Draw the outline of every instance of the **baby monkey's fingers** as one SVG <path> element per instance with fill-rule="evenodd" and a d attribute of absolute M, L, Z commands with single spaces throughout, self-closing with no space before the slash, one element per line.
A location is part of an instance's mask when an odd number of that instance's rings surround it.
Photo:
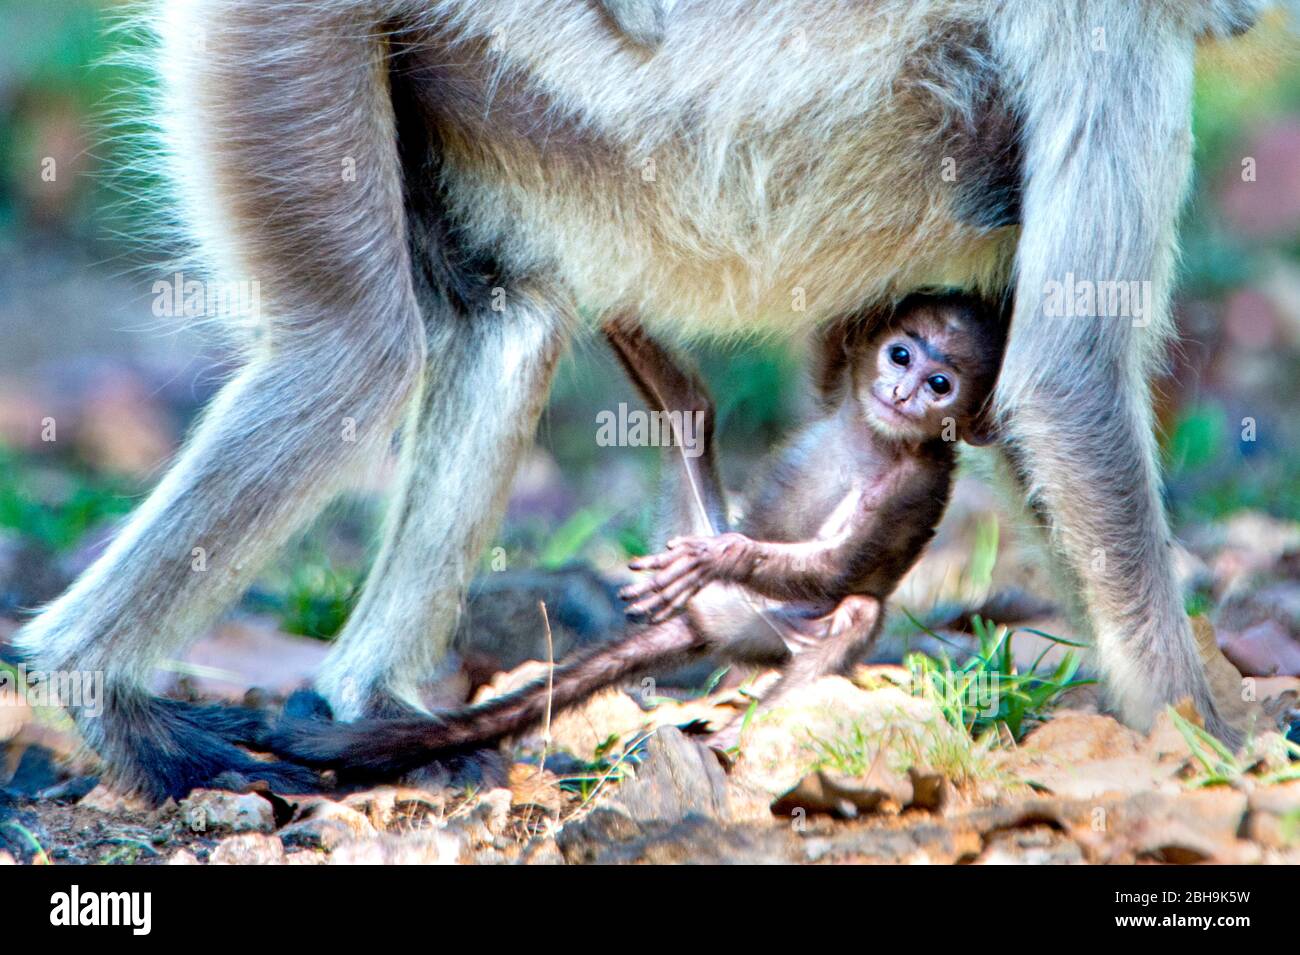
<path fill-rule="evenodd" d="M 709 582 L 708 574 L 704 568 L 696 568 L 682 577 L 673 584 L 647 597 L 637 605 L 652 623 L 659 623 L 676 614 Z"/>
<path fill-rule="evenodd" d="M 688 535 L 671 538 L 667 541 L 666 546 L 667 552 L 684 551 L 706 552 L 728 535 L 711 536 Z"/>
<path fill-rule="evenodd" d="M 631 584 L 620 590 L 620 597 L 626 601 L 639 601 L 652 595 L 663 591 L 688 574 L 694 571 L 699 564 L 695 559 L 687 557 L 673 562 L 658 573 L 639 583 Z"/>
<path fill-rule="evenodd" d="M 696 570 L 665 589 L 652 592 L 628 607 L 628 616 L 639 618 L 649 624 L 660 624 L 669 617 L 676 615 L 707 581 L 702 572 Z"/>
<path fill-rule="evenodd" d="M 628 568 L 634 571 L 645 571 L 660 570 L 679 559 L 682 555 L 669 551 L 654 554 L 642 556 L 629 561 Z"/>

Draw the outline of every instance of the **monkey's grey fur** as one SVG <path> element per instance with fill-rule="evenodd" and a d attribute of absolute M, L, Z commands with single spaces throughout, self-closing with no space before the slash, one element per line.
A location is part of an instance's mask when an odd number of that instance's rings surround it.
<path fill-rule="evenodd" d="M 104 670 L 112 701 L 103 718 L 81 723 L 123 780 L 160 797 L 208 780 L 234 759 L 226 745 L 245 731 L 177 718 L 144 690 L 154 667 L 223 611 L 269 555 L 402 430 L 404 471 L 370 583 L 318 683 L 342 719 L 420 705 L 419 687 L 441 658 L 464 582 L 496 522 L 520 450 L 531 437 L 555 364 L 578 319 L 631 310 L 660 332 L 741 336 L 786 334 L 930 286 L 996 293 L 1013 287 L 1017 306 L 997 402 L 1025 491 L 1049 521 L 1055 550 L 1085 603 L 1109 687 L 1125 719 L 1142 728 L 1165 703 L 1191 695 L 1219 736 L 1235 739 L 1211 700 L 1174 579 L 1160 494 L 1147 384 L 1167 341 L 1176 220 L 1189 177 L 1191 84 L 1196 40 L 1246 29 L 1267 4 L 1252 0 L 681 0 L 655 53 L 628 42 L 588 0 L 171 0 L 156 17 L 170 164 L 199 257 L 222 278 L 259 280 L 265 319 L 246 368 L 224 388 L 168 474 L 100 560 L 19 634 L 20 647 L 45 669 Z M 1150 280 L 1156 309 L 1144 328 L 1121 318 L 1051 319 L 1041 308 L 1045 282 Z"/>

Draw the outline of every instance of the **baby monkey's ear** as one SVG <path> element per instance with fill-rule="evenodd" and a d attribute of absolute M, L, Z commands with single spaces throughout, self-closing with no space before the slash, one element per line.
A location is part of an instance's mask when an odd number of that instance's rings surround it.
<path fill-rule="evenodd" d="M 847 395 L 850 354 L 855 333 L 850 319 L 840 318 L 818 329 L 813 340 L 813 358 L 811 373 L 814 395 L 821 410 L 827 413 L 837 407 Z"/>
<path fill-rule="evenodd" d="M 850 368 L 856 358 L 862 359 L 864 349 L 883 336 L 894 313 L 892 307 L 887 303 L 863 311 L 857 314 L 837 317 L 818 329 L 813 339 L 811 375 L 814 395 L 821 410 L 828 412 L 836 408 L 847 396 L 850 385 Z"/>
<path fill-rule="evenodd" d="M 663 43 L 668 16 L 677 0 L 595 0 L 598 4 L 629 39 L 650 50 L 656 49 Z"/>

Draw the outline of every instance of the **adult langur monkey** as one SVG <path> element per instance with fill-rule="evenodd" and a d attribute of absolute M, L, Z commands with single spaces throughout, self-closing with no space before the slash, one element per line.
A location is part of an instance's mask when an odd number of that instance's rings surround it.
<path fill-rule="evenodd" d="M 1122 717 L 1140 729 L 1167 703 L 1191 696 L 1216 735 L 1237 740 L 1209 693 L 1171 564 L 1171 534 L 1162 509 L 1148 384 L 1169 336 L 1176 219 L 1189 178 L 1191 92 L 1196 41 L 1249 29 L 1265 0 L 681 0 L 656 51 L 631 41 L 587 0 L 171 0 L 158 13 L 166 146 L 196 249 L 217 276 L 260 282 L 263 319 L 244 366 L 213 402 L 172 468 L 98 562 L 20 633 L 19 646 L 37 668 L 104 671 L 107 710 L 81 727 L 122 781 L 161 799 L 233 769 L 293 788 L 294 768 L 253 762 L 232 744 L 251 732 L 244 718 L 152 698 L 145 687 L 155 666 L 236 599 L 262 563 L 401 432 L 404 472 L 367 588 L 317 683 L 340 719 L 420 707 L 419 687 L 443 654 L 466 580 L 497 521 L 519 453 L 531 439 L 556 362 L 580 323 L 633 310 L 657 333 L 739 335 L 807 329 L 925 286 L 1015 292 L 1016 308 L 997 398 L 1009 462 L 1042 521 L 1093 629 L 1107 686 Z M 1151 314 L 1054 317 L 1044 290 L 1068 281 L 1151 283 Z"/>

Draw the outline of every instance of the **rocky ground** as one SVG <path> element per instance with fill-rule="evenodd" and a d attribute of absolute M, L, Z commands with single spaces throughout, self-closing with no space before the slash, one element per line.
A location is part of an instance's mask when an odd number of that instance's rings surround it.
<path fill-rule="evenodd" d="M 1221 698 L 1258 728 L 1245 754 L 1221 754 L 1198 730 L 1195 712 L 1166 713 L 1145 737 L 1100 714 L 1090 686 L 1030 709 L 1021 725 L 985 724 L 971 735 L 969 711 L 934 693 L 902 659 L 912 649 L 960 662 L 975 650 L 969 613 L 947 614 L 944 608 L 977 606 L 998 622 L 1019 621 L 1015 666 L 1055 668 L 1068 650 L 1039 635 L 1076 636 L 1042 595 L 1053 592 L 1010 516 L 998 513 L 986 486 L 964 476 L 940 534 L 896 595 L 890 626 L 872 664 L 787 698 L 781 710 L 748 726 L 740 752 L 726 763 L 697 741 L 701 734 L 745 714 L 771 675 L 731 673 L 713 682 L 710 665 L 602 694 L 554 718 L 549 732 L 509 741 L 490 780 L 467 787 L 436 771 L 406 785 L 309 795 L 212 790 L 154 809 L 135 804 L 103 788 L 63 714 L 0 692 L 0 863 L 205 864 L 779 862 L 1079 863 L 1300 862 L 1300 767 L 1280 733 L 1300 687 L 1300 524 L 1248 510 L 1180 530 L 1179 569 L 1199 617 L 1200 647 Z M 555 568 L 495 570 L 477 581 L 453 645 L 455 665 L 428 702 L 440 707 L 499 693 L 545 672 L 542 661 L 618 634 L 624 618 L 615 594 L 625 554 Z M 173 696 L 275 705 L 316 672 L 329 643 L 284 632 L 284 620 L 253 599 L 158 674 L 156 690 Z M 52 597 L 104 546 L 106 521 L 60 550 L 32 545 L 33 534 L 0 533 L 0 642 L 16 626 L 20 611 Z M 37 522 L 45 537 L 74 536 Z M 996 683 L 977 690 L 1007 695 Z"/>
<path fill-rule="evenodd" d="M 1167 713 L 1145 737 L 1098 713 L 1087 690 L 1078 690 L 1018 744 L 995 732 L 976 742 L 945 720 L 936 701 L 913 692 L 911 672 L 897 666 L 859 667 L 852 679 L 830 678 L 793 696 L 781 710 L 748 726 L 739 755 L 729 766 L 691 736 L 745 711 L 763 681 L 682 702 L 612 690 L 554 718 L 549 732 L 510 742 L 507 786 L 440 787 L 434 782 L 310 796 L 206 790 L 154 810 L 134 803 L 76 773 L 76 756 L 55 772 L 49 753 L 66 743 L 62 730 L 34 720 L 10 738 L 10 759 L 21 748 L 18 770 L 0 801 L 0 863 L 267 864 L 444 863 L 448 864 L 721 863 L 1300 863 L 1300 780 L 1279 733 L 1258 732 L 1244 756 L 1220 757 L 1194 732 L 1195 713 Z M 1300 680 L 1276 678 L 1258 681 L 1265 714 L 1293 705 Z M 52 772 L 67 777 L 33 798 L 20 795 L 23 787 Z M 488 695 L 535 675 L 538 665 L 527 665 L 482 692 Z"/>
<path fill-rule="evenodd" d="M 780 710 L 748 724 L 738 753 L 725 760 L 698 742 L 700 735 L 746 714 L 773 674 L 687 672 L 600 693 L 583 705 L 554 715 L 548 730 L 510 741 L 474 786 L 435 770 L 405 785 L 307 795 L 211 790 L 152 809 L 108 791 L 61 712 L 0 692 L 0 863 L 222 864 L 779 862 L 784 863 L 1287 863 L 1300 862 L 1300 763 L 1282 734 L 1300 693 L 1295 657 L 1300 633 L 1300 529 L 1291 523 L 1245 514 L 1186 537 L 1184 576 L 1211 601 L 1196 630 L 1217 694 L 1257 728 L 1243 753 L 1218 752 L 1189 708 L 1164 713 L 1149 734 L 1140 736 L 1099 711 L 1093 686 L 1081 686 L 1030 710 L 1020 726 L 987 720 L 971 734 L 971 712 L 1015 690 L 992 673 L 980 677 L 978 698 L 953 701 L 898 661 L 901 645 L 895 632 L 876 662 L 789 696 Z M 545 674 L 544 659 L 617 632 L 620 615 L 603 575 L 578 569 L 501 575 L 476 587 L 456 649 L 461 666 L 441 687 L 441 705 L 489 697 Z M 159 677 L 158 690 L 172 695 L 273 705 L 312 675 L 329 645 L 278 631 L 273 620 L 245 615 L 229 619 Z M 929 607 L 945 595 L 925 582 L 951 580 L 970 557 L 969 541 L 936 542 L 901 599 Z M 1029 668 L 1044 649 L 1043 639 L 1026 630 L 1015 639 L 1016 669 Z M 962 634 L 952 631 L 919 640 L 920 648 L 961 657 Z M 1005 552 L 996 571 L 1008 580 L 1033 579 L 1027 565 Z M 1066 636 L 1065 621 L 1048 617 L 1031 629 Z M 538 623 L 540 602 L 549 606 L 550 641 Z M 1048 646 L 1047 667 L 1055 667 L 1063 648 Z"/>

